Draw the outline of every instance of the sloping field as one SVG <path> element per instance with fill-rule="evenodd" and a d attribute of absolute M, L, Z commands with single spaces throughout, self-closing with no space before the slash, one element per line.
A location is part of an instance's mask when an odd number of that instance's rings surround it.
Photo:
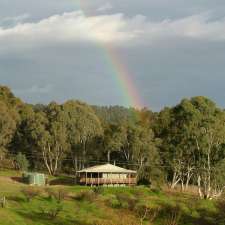
<path fill-rule="evenodd" d="M 47 187 L 40 188 L 28 186 L 19 182 L 18 178 L 20 174 L 10 171 L 0 171 L 0 198 L 6 196 L 7 202 L 5 208 L 0 208 L 0 225 L 48 225 L 52 224 L 59 225 L 123 225 L 139 225 L 143 224 L 150 225 L 189 225 L 193 224 L 200 225 L 225 225 L 225 203 L 205 200 L 200 200 L 193 195 L 175 192 L 165 192 L 157 190 L 151 190 L 147 187 L 140 187 L 128 188 L 124 187 L 116 188 L 93 188 L 69 185 L 54 185 Z"/>

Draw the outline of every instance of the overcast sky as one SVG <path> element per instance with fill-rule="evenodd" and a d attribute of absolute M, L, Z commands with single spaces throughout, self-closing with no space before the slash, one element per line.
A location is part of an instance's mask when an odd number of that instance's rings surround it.
<path fill-rule="evenodd" d="M 115 73 L 106 56 L 103 46 L 111 46 L 124 66 L 132 72 L 129 74 L 146 106 L 154 110 L 159 110 L 165 106 L 170 106 L 175 104 L 183 98 L 199 95 L 207 96 L 218 103 L 221 107 L 225 107 L 225 0 L 219 0 L 79 0 L 0 0 L 0 84 L 9 86 L 17 96 L 30 103 L 47 103 L 53 100 L 60 102 L 70 99 L 77 99 L 85 101 L 91 104 L 106 105 L 124 105 L 123 96 L 123 91 L 115 80 Z"/>

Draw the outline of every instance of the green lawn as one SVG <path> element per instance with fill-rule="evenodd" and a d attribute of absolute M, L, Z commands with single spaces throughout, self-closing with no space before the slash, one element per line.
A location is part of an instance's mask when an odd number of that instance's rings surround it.
<path fill-rule="evenodd" d="M 52 224 L 59 225 L 130 225 L 190 225 L 194 224 L 199 225 L 225 225 L 225 203 L 206 200 L 199 200 L 197 197 L 190 194 L 165 192 L 157 190 L 151 190 L 147 187 L 141 186 L 140 187 L 98 188 L 84 187 L 71 185 L 54 185 L 47 187 L 38 188 L 36 187 L 32 188 L 17 181 L 16 177 L 20 177 L 20 173 L 13 171 L 0 171 L 0 198 L 5 195 L 7 199 L 7 204 L 5 208 L 0 208 L 0 225 L 48 225 Z M 30 190 L 38 193 L 28 201 L 26 193 L 24 195 L 24 190 Z M 58 198 L 58 193 L 64 193 L 61 202 Z M 147 209 L 147 215 L 145 219 L 143 216 Z M 57 216 L 53 215 L 58 211 Z"/>

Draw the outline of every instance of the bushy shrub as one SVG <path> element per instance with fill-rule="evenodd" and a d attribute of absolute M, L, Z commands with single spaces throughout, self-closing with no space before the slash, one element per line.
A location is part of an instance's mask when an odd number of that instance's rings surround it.
<path fill-rule="evenodd" d="M 115 208 L 122 208 L 126 209 L 133 210 L 138 201 L 136 198 L 129 195 L 125 193 L 118 193 L 114 195 L 111 195 L 107 196 L 106 200 L 106 204 L 110 207 Z"/>
<path fill-rule="evenodd" d="M 117 193 L 116 196 L 121 205 L 122 208 L 127 208 L 125 209 L 133 210 L 138 201 L 136 198 L 125 193 Z"/>
<path fill-rule="evenodd" d="M 86 201 L 93 202 L 96 198 L 96 194 L 92 191 L 82 191 L 78 193 L 77 193 L 74 198 L 76 199 L 74 200 L 82 201 Z"/>
<path fill-rule="evenodd" d="M 157 187 L 154 187 L 150 189 L 153 193 L 158 194 L 156 195 L 160 194 L 161 190 L 161 189 Z"/>
<path fill-rule="evenodd" d="M 158 207 L 150 207 L 149 205 L 143 204 L 137 204 L 134 210 L 136 214 L 140 219 L 140 220 L 142 224 L 144 220 L 148 220 L 151 223 L 156 219 L 159 214 L 160 210 L 160 208 Z"/>
<path fill-rule="evenodd" d="M 51 203 L 52 204 L 46 205 L 42 205 L 40 208 L 41 214 L 46 216 L 51 219 L 52 219 L 56 218 L 59 214 L 59 213 L 63 211 L 63 206 L 61 202 L 60 204 L 57 200 L 55 203 L 53 199 Z"/>
<path fill-rule="evenodd" d="M 25 155 L 20 152 L 16 155 L 16 156 L 15 160 L 17 164 L 18 169 L 23 171 L 27 171 L 29 166 L 29 162 L 26 157 Z"/>
<path fill-rule="evenodd" d="M 22 192 L 26 198 L 26 199 L 28 202 L 32 200 L 34 198 L 40 195 L 41 193 L 40 189 L 39 189 L 35 187 L 28 187 L 23 189 L 22 188 Z"/>
<path fill-rule="evenodd" d="M 97 186 L 93 188 L 93 192 L 96 194 L 101 195 L 99 194 L 103 194 L 104 190 L 104 188 L 100 186 Z"/>
<path fill-rule="evenodd" d="M 179 205 L 171 206 L 169 205 L 164 208 L 164 214 L 166 215 L 165 224 L 166 225 L 178 225 L 180 221 L 182 215 L 182 211 L 180 206 Z"/>
<path fill-rule="evenodd" d="M 57 189 L 48 188 L 44 190 L 47 192 L 49 198 L 53 199 L 53 198 L 57 200 L 59 203 L 66 199 L 69 195 L 68 191 L 67 190 L 63 188 Z"/>
<path fill-rule="evenodd" d="M 136 187 L 137 188 L 133 188 L 132 193 L 133 194 L 135 198 L 139 199 L 144 198 L 144 194 L 145 195 L 144 191 Z"/>
<path fill-rule="evenodd" d="M 121 203 L 117 198 L 115 195 L 110 195 L 106 200 L 107 205 L 112 208 L 121 208 Z"/>

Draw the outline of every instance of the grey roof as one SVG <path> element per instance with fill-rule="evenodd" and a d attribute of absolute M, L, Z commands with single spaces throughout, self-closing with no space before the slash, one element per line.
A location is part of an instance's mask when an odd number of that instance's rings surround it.
<path fill-rule="evenodd" d="M 91 173 L 136 173 L 136 171 L 132 170 L 130 170 L 120 167 L 110 164 L 106 164 L 102 165 L 99 165 L 83 169 L 77 172 L 80 173 L 84 172 Z"/>

